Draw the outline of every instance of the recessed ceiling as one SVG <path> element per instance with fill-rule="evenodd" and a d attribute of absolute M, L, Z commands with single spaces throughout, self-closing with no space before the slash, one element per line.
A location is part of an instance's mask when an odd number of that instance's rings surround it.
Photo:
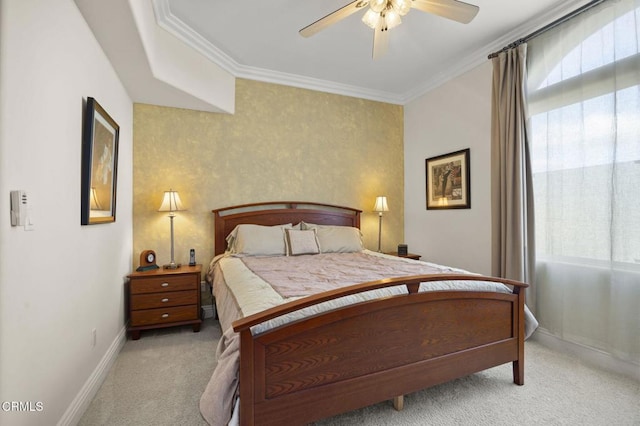
<path fill-rule="evenodd" d="M 236 76 L 261 80 L 401 104 L 408 102 L 432 88 L 484 61 L 489 53 L 578 7 L 587 1 L 535 0 L 467 0 L 481 9 L 471 24 L 463 24 L 413 9 L 402 20 L 402 24 L 389 32 L 389 49 L 384 57 L 372 60 L 373 31 L 361 22 L 362 12 L 354 14 L 308 38 L 298 35 L 300 29 L 347 4 L 350 0 L 251 0 L 233 1 L 211 0 L 154 0 L 156 19 L 161 26 L 197 49 Z"/>

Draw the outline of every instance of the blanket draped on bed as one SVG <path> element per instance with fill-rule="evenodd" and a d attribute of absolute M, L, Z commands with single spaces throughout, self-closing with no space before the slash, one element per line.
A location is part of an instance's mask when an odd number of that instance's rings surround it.
<path fill-rule="evenodd" d="M 231 417 L 236 399 L 239 377 L 239 336 L 233 330 L 233 328 L 229 328 L 223 333 L 216 352 L 217 364 L 213 374 L 200 400 L 200 412 L 207 422 L 211 425 L 227 425 Z M 229 392 L 221 392 L 216 385 L 221 383 L 229 384 L 231 387 Z"/>

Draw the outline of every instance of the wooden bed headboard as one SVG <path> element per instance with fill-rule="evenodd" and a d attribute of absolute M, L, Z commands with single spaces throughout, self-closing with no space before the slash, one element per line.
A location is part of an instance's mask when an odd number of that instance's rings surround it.
<path fill-rule="evenodd" d="M 238 224 L 255 224 L 269 226 L 291 223 L 295 225 L 301 221 L 315 224 L 349 226 L 360 228 L 360 215 L 362 211 L 354 208 L 310 202 L 265 202 L 259 203 L 239 205 L 212 210 L 214 214 L 214 255 L 225 253 L 226 245 L 226 237 Z"/>

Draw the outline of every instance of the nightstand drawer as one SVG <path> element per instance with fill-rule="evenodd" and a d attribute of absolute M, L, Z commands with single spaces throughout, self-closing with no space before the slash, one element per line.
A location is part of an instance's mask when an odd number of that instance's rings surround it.
<path fill-rule="evenodd" d="M 178 322 L 182 321 L 195 320 L 199 318 L 199 309 L 197 305 L 191 306 L 169 307 L 168 308 L 152 309 L 131 312 L 131 326 L 137 326 L 154 325 L 158 324 Z"/>
<path fill-rule="evenodd" d="M 156 308 L 189 305 L 193 305 L 197 303 L 198 300 L 196 291 L 191 290 L 189 291 L 165 292 L 159 293 L 143 294 L 133 295 L 131 299 L 131 309 L 136 310 Z"/>
<path fill-rule="evenodd" d="M 192 274 L 190 275 L 177 275 L 173 276 L 169 275 L 160 277 L 148 277 L 131 280 L 131 294 L 139 294 L 161 292 L 166 292 L 182 290 L 193 290 L 197 289 L 199 276 L 197 277 Z"/>

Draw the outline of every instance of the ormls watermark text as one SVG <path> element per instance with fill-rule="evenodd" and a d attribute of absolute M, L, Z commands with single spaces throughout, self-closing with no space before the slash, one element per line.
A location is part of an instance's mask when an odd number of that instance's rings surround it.
<path fill-rule="evenodd" d="M 39 412 L 43 411 L 44 407 L 43 402 L 39 401 L 3 401 L 0 407 L 5 412 Z"/>

